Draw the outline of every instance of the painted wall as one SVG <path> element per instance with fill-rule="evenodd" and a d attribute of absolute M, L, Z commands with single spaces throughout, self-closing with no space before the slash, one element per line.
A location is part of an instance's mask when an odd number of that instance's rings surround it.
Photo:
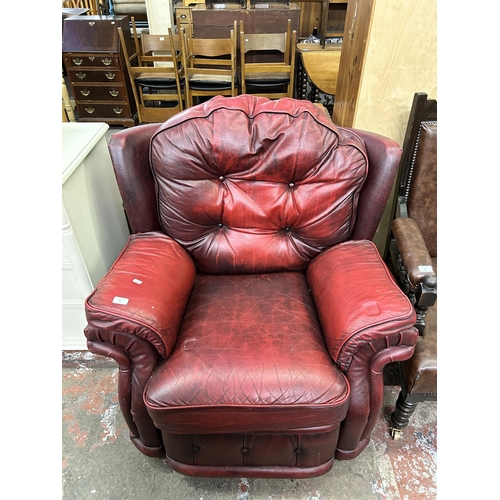
<path fill-rule="evenodd" d="M 354 118 L 354 128 L 369 130 L 390 137 L 402 146 L 413 98 L 415 92 L 426 92 L 430 98 L 437 98 L 437 0 L 376 0 L 359 94 L 358 102 Z M 373 241 L 383 256 L 386 250 L 391 218 L 390 207 L 395 192 L 394 189 Z"/>
<path fill-rule="evenodd" d="M 419 91 L 426 92 L 430 98 L 437 98 L 437 0 L 376 0 L 356 111 L 353 127 L 372 131 L 388 136 L 402 145 L 414 93 Z"/>

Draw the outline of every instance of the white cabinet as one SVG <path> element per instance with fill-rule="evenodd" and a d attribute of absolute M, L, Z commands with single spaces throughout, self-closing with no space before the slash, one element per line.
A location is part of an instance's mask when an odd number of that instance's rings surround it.
<path fill-rule="evenodd" d="M 129 236 L 129 232 L 107 145 L 106 132 L 109 127 L 106 123 L 75 123 L 62 123 L 62 317 L 62 350 L 88 349 L 83 331 L 86 324 L 84 309 L 84 300 L 92 291 L 94 287 L 111 266 L 125 245 Z"/>

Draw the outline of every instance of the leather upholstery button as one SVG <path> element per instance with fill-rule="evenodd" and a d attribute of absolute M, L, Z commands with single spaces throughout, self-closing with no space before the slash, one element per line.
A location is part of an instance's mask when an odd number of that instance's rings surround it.
<path fill-rule="evenodd" d="M 221 224 L 220 222 L 218 225 L 219 228 L 222 228 L 223 226 L 222 222 Z"/>
<path fill-rule="evenodd" d="M 288 184 L 288 187 L 291 189 L 293 189 L 295 185 L 295 184 L 291 182 L 291 183 Z"/>
<path fill-rule="evenodd" d="M 297 448 L 294 450 L 296 454 L 299 454 L 303 451 L 299 448 Z"/>
<path fill-rule="evenodd" d="M 225 178 L 224 176 L 220 176 L 219 179 L 220 182 L 222 182 L 226 179 Z"/>
<path fill-rule="evenodd" d="M 243 453 L 247 453 L 249 451 L 248 448 L 245 447 L 241 449 L 242 454 Z"/>
<path fill-rule="evenodd" d="M 287 233 L 290 232 L 290 228 L 287 227 L 283 230 Z"/>
<path fill-rule="evenodd" d="M 192 448 L 193 451 L 199 451 L 199 447 L 197 445 L 193 445 Z"/>

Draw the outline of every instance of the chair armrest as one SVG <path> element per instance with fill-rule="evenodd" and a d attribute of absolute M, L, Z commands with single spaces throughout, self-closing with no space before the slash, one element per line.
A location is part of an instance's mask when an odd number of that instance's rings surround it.
<path fill-rule="evenodd" d="M 408 359 L 413 355 L 419 332 L 415 327 L 416 313 L 410 301 L 397 285 L 372 242 L 367 240 L 352 240 L 331 248 L 312 260 L 307 269 L 307 278 L 316 307 L 329 353 L 348 379 L 351 390 L 351 398 L 346 418 L 341 429 L 335 459 L 355 459 L 368 444 L 382 407 L 384 390 L 383 375 L 385 364 Z"/>
<path fill-rule="evenodd" d="M 437 287 L 437 278 L 427 246 L 419 228 L 417 224 L 413 219 L 404 217 L 398 217 L 392 221 L 391 225 L 393 233 L 409 283 L 411 291 L 414 291 L 418 285 L 423 284 L 428 288 L 432 289 Z"/>
<path fill-rule="evenodd" d="M 397 285 L 372 242 L 365 240 L 359 240 L 342 243 L 322 253 L 310 263 L 307 272 L 307 278 L 316 306 L 328 349 L 334 361 L 345 371 L 349 368 L 352 358 L 363 345 L 383 338 L 383 347 L 389 347 L 386 341 L 390 336 L 397 345 L 413 346 L 418 338 L 413 335 L 403 338 L 400 333 L 412 329 L 417 318 L 412 304 Z"/>
<path fill-rule="evenodd" d="M 196 276 L 195 267 L 189 254 L 174 240 L 160 232 L 134 233 L 107 274 L 100 281 L 92 294 L 86 299 L 85 308 L 88 324 L 84 331 L 89 349 L 93 353 L 113 358 L 119 365 L 118 395 L 121 409 L 130 431 L 130 439 L 139 450 L 148 456 L 162 456 L 164 452 L 161 436 L 148 413 L 143 400 L 144 389 L 161 359 L 169 356 L 175 343 L 183 312 Z"/>
<path fill-rule="evenodd" d="M 117 332 L 135 335 L 150 342 L 163 358 L 167 358 L 174 347 L 185 307 L 196 276 L 195 266 L 189 254 L 173 239 L 160 232 L 151 232 L 131 235 L 125 248 L 119 256 L 108 273 L 103 277 L 93 292 L 85 301 L 85 310 L 89 326 L 98 329 L 102 334 L 110 337 Z"/>

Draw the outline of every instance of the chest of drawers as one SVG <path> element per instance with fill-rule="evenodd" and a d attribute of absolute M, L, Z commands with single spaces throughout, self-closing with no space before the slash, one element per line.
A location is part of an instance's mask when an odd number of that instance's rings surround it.
<path fill-rule="evenodd" d="M 120 42 L 117 28 L 121 26 L 126 40 L 129 53 L 133 53 L 133 42 L 130 31 L 128 16 L 77 16 L 65 20 L 63 30 L 63 59 L 77 108 L 79 122 L 104 122 L 111 125 L 135 126 L 137 112 L 125 63 L 120 48 Z"/>

